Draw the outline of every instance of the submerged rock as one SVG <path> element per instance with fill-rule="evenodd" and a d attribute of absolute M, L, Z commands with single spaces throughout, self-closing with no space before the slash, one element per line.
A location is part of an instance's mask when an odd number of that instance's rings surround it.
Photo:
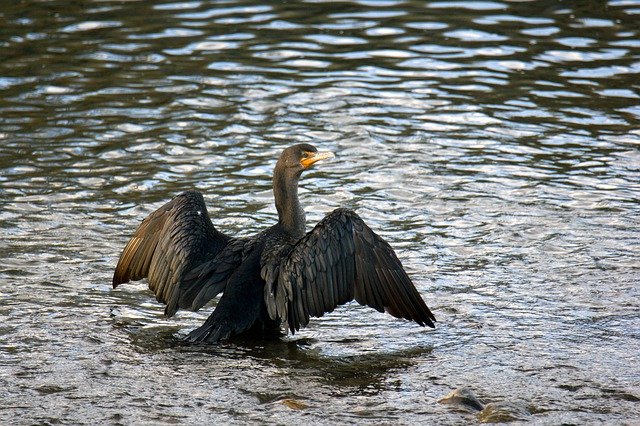
<path fill-rule="evenodd" d="M 309 407 L 307 404 L 301 401 L 287 398 L 288 399 L 284 399 L 280 400 L 280 403 L 287 407 L 291 409 L 298 410 L 303 410 Z"/>
<path fill-rule="evenodd" d="M 482 423 L 500 423 L 514 421 L 525 421 L 530 420 L 531 414 L 526 407 L 515 402 L 503 401 L 489 403 L 485 405 L 478 399 L 471 389 L 464 387 L 454 390 L 438 401 L 439 403 L 448 404 L 471 411 L 476 412 L 478 420 Z"/>
<path fill-rule="evenodd" d="M 483 423 L 499 423 L 513 421 L 525 421 L 530 420 L 531 414 L 526 407 L 513 402 L 505 401 L 500 401 L 502 402 L 489 403 L 484 408 L 478 415 L 479 421 Z"/>
<path fill-rule="evenodd" d="M 484 406 L 482 403 L 469 388 L 463 387 L 454 390 L 438 401 L 438 403 L 455 405 L 463 408 L 475 411 L 479 411 L 483 410 Z"/>

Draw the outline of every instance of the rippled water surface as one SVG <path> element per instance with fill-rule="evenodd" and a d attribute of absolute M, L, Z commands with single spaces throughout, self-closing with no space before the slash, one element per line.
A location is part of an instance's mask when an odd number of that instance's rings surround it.
<path fill-rule="evenodd" d="M 640 1 L 557 2 L 553 1 L 308 1 L 304 2 L 198 1 L 0 1 L 0 424 L 188 423 L 274 423 L 457 424 L 481 420 L 473 413 L 437 401 L 454 388 L 470 387 L 484 403 L 511 403 L 510 416 L 545 424 L 636 424 L 640 413 Z M 205 319 L 212 307 L 167 318 L 142 281 L 112 291 L 110 281 L 120 251 L 141 219 L 172 196 L 191 187 L 203 191 L 216 225 L 230 234 L 249 235 L 275 222 L 269 176 L 279 151 L 293 142 L 309 142 L 337 153 L 336 159 L 320 165 L 303 178 L 301 196 L 311 223 L 339 205 L 354 209 L 393 246 L 439 321 L 433 332 L 350 303 L 297 334 L 274 341 L 238 341 L 213 348 L 184 346 L 179 339 Z"/>

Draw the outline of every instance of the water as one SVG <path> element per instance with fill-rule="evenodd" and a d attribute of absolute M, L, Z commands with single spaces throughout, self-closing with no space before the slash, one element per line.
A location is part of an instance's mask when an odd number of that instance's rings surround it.
<path fill-rule="evenodd" d="M 478 421 L 475 414 L 436 402 L 453 389 L 467 385 L 485 402 L 511 403 L 525 413 L 525 420 L 545 424 L 636 423 L 640 417 L 640 261 L 640 2 L 632 0 L 601 2 L 512 1 L 444 2 L 381 1 L 268 3 L 245 1 L 130 2 L 108 1 L 76 3 L 55 1 L 0 2 L 0 386 L 0 424 L 272 423 L 455 424 Z M 427 330 L 352 304 L 311 323 L 307 329 L 277 341 L 240 341 L 213 348 L 182 346 L 179 338 L 204 321 L 211 308 L 166 319 L 143 281 L 111 290 L 110 281 L 119 253 L 141 219 L 178 192 L 195 187 L 204 192 L 216 225 L 230 234 L 249 235 L 273 223 L 276 214 L 270 190 L 270 174 L 279 150 L 294 142 L 310 142 L 338 156 L 304 176 L 301 196 L 311 223 L 339 205 L 354 209 L 393 245 L 439 322 L 436 331 Z"/>

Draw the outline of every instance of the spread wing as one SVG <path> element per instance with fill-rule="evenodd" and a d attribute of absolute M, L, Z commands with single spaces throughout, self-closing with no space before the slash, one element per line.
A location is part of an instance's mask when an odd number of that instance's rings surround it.
<path fill-rule="evenodd" d="M 318 317 L 354 299 L 360 304 L 369 306 L 381 312 L 385 311 L 395 317 L 414 321 L 420 325 L 434 327 L 435 318 L 414 286 L 389 244 L 373 232 L 355 212 L 345 209 L 336 209 L 320 222 L 296 244 L 286 258 L 278 267 L 277 277 L 272 270 L 266 275 L 265 300 L 271 319 L 279 318 L 287 322 L 292 333 L 308 324 L 310 316 Z"/>
<path fill-rule="evenodd" d="M 232 239 L 215 229 L 208 214 L 202 194 L 195 191 L 187 191 L 177 196 L 144 219 L 124 249 L 119 259 L 113 278 L 113 287 L 131 280 L 148 279 L 149 287 L 154 293 L 158 301 L 166 304 L 165 314 L 170 317 L 180 308 L 194 309 L 194 302 L 209 283 L 208 295 L 212 294 L 212 286 L 220 292 L 225 288 L 219 283 L 225 281 L 221 275 L 225 274 L 229 275 L 232 268 L 228 264 L 236 261 L 235 253 L 224 253 L 226 247 Z M 197 275 L 202 276 L 206 275 L 208 279 L 184 279 L 191 270 L 209 260 L 214 259 L 219 256 L 224 260 L 216 272 L 216 262 L 207 262 L 208 268 L 200 268 Z M 212 275 L 216 282 L 212 282 Z"/>

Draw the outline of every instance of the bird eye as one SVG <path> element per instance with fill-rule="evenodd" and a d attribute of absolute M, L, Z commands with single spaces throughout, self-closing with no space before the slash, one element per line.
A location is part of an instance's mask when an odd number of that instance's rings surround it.
<path fill-rule="evenodd" d="M 305 159 L 309 157 L 309 153 L 305 151 L 303 151 L 302 154 L 302 158 Z"/>

